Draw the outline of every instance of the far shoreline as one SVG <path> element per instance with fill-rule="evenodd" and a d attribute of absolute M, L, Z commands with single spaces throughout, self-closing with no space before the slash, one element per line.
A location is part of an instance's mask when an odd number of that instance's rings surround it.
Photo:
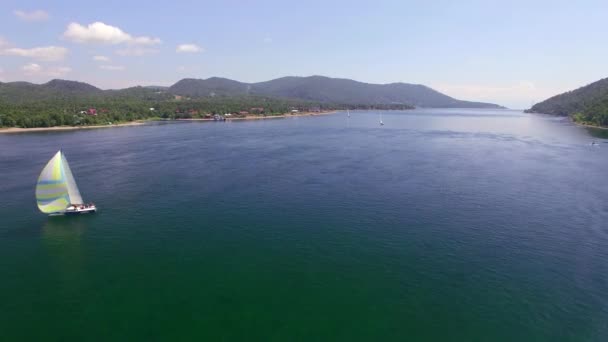
<path fill-rule="evenodd" d="M 590 124 L 584 123 L 579 123 L 573 120 L 571 121 L 576 125 L 587 128 L 597 129 L 604 130 L 608 130 L 608 127 L 606 126 L 598 126 Z"/>
<path fill-rule="evenodd" d="M 224 118 L 228 121 L 253 120 L 269 119 L 284 118 L 294 117 L 313 116 L 327 115 L 337 113 L 337 110 L 331 110 L 333 111 L 313 112 L 306 112 L 292 113 L 277 115 L 250 115 L 243 117 L 232 117 Z M 166 120 L 168 121 L 217 121 L 211 118 L 186 118 L 182 119 Z"/>
<path fill-rule="evenodd" d="M 42 127 L 25 128 L 17 127 L 0 128 L 0 134 L 5 133 L 9 134 L 12 133 L 31 133 L 35 132 L 56 131 L 60 131 L 83 130 L 88 129 L 111 128 L 120 127 L 137 126 L 144 125 L 145 123 L 151 121 L 141 120 L 138 120 L 129 122 L 116 124 L 98 125 L 76 126 L 64 126 Z"/>
<path fill-rule="evenodd" d="M 563 117 L 567 117 L 570 122 L 577 126 L 588 128 L 604 130 L 608 130 L 608 126 L 600 126 L 587 123 L 579 122 L 575 120 L 569 115 L 565 116 L 561 115 L 551 114 L 536 112 L 529 111 L 525 110 L 524 113 L 529 114 L 535 114 L 551 116 L 558 117 L 562 116 Z"/>
<path fill-rule="evenodd" d="M 64 126 L 42 127 L 26 128 L 16 127 L 0 128 L 0 134 L 27 133 L 59 131 L 67 131 L 105 128 L 128 127 L 146 125 L 144 124 L 152 122 L 191 121 L 214 121 L 214 119 L 206 118 L 195 118 L 191 119 L 155 120 L 138 120 L 124 123 L 103 125 L 77 126 Z M 291 113 L 279 115 L 270 115 L 266 116 L 260 115 L 251 115 L 243 117 L 226 118 L 226 121 L 255 120 L 296 117 L 311 116 L 316 116 L 333 114 L 337 112 L 337 110 L 332 111 L 318 112 L 311 112 Z"/>

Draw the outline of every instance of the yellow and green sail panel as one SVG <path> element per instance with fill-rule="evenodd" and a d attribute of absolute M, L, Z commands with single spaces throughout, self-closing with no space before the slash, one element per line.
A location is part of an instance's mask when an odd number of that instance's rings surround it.
<path fill-rule="evenodd" d="M 67 161 L 60 150 L 50 160 L 43 169 L 38 179 L 36 190 L 36 197 L 38 208 L 44 213 L 50 214 L 51 213 L 63 212 L 71 204 L 82 204 L 83 201 Z"/>

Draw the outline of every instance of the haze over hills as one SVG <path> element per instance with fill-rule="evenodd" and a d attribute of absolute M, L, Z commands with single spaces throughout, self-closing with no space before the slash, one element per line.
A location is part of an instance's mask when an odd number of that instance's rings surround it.
<path fill-rule="evenodd" d="M 247 83 L 216 77 L 205 79 L 183 79 L 169 87 L 146 86 L 115 90 L 102 90 L 87 83 L 63 80 L 55 80 L 39 85 L 23 82 L 0 83 L 0 100 L 12 103 L 23 103 L 56 98 L 77 97 L 125 97 L 132 96 L 149 99 L 164 99 L 176 95 L 194 98 L 248 96 L 262 96 L 323 103 L 330 103 L 346 105 L 371 105 L 402 104 L 420 107 L 453 108 L 503 108 L 495 104 L 457 100 L 423 85 L 402 83 L 382 84 L 370 84 L 347 79 L 341 79 L 318 76 L 308 77 L 285 77 L 258 83 Z"/>
<path fill-rule="evenodd" d="M 608 126 L 608 77 L 600 80 L 572 91 L 557 95 L 534 105 L 527 112 L 548 114 L 564 116 L 570 116 L 576 121 L 595 125 Z"/>

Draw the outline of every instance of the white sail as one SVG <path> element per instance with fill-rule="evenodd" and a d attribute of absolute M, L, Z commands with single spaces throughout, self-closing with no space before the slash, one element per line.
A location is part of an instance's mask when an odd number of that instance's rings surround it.
<path fill-rule="evenodd" d="M 67 189 L 69 196 L 71 204 L 83 204 L 84 202 L 82 198 L 74 178 L 68 163 L 64 155 L 62 153 L 62 161 L 63 169 L 65 174 L 67 185 Z"/>
<path fill-rule="evenodd" d="M 58 151 L 43 169 L 38 179 L 36 187 L 36 198 L 38 207 L 42 213 L 59 213 L 63 212 L 72 204 L 82 204 L 83 202 L 72 173 L 66 160 L 61 151 Z"/>
<path fill-rule="evenodd" d="M 49 213 L 62 212 L 69 206 L 70 202 L 65 179 L 62 170 L 62 162 L 61 153 L 59 150 L 49 161 L 43 169 L 38 179 L 36 187 L 36 198 L 38 207 L 41 212 L 49 214 Z"/>

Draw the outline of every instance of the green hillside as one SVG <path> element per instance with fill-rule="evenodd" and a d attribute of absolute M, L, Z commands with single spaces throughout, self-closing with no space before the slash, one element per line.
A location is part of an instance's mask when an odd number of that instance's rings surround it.
<path fill-rule="evenodd" d="M 350 105 L 376 105 L 399 104 L 421 107 L 446 108 L 502 108 L 494 104 L 457 100 L 423 85 L 402 83 L 382 84 L 370 84 L 347 79 L 332 78 L 321 76 L 311 76 L 309 77 L 285 77 L 258 83 L 245 83 L 216 77 L 207 79 L 185 79 L 178 82 L 169 88 L 169 91 L 175 94 L 194 97 L 223 95 L 227 96 L 246 95 L 255 95 L 277 97 L 325 103 L 338 103 Z"/>
<path fill-rule="evenodd" d="M 528 112 L 536 113 L 540 113 L 572 117 L 573 120 L 580 123 L 601 126 L 608 126 L 608 77 L 572 91 L 567 92 L 550 98 L 533 106 Z"/>
<path fill-rule="evenodd" d="M 177 119 L 182 118 L 202 118 L 217 114 L 250 112 L 257 115 L 274 115 L 286 113 L 294 109 L 302 110 L 317 109 L 325 110 L 336 109 L 410 109 L 416 107 L 440 107 L 501 108 L 493 104 L 457 100 L 425 86 L 401 83 L 385 84 L 371 84 L 345 79 L 312 76 L 308 77 L 286 77 L 264 82 L 249 84 L 223 78 L 214 77 L 205 80 L 195 79 L 184 79 L 169 87 L 136 87 L 114 90 L 103 90 L 86 83 L 66 80 L 53 80 L 43 84 L 20 82 L 0 83 L 0 127 L 48 127 L 62 125 L 85 125 L 114 123 L 151 118 Z"/>

